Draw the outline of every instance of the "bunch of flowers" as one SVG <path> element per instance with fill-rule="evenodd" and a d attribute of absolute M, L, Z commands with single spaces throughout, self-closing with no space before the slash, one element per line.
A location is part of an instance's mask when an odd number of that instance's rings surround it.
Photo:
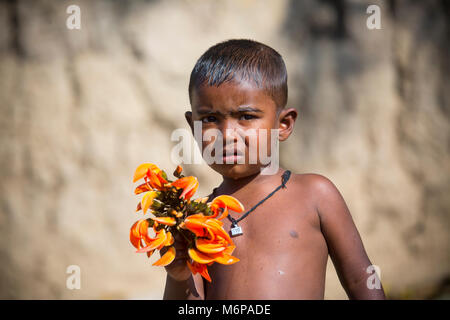
<path fill-rule="evenodd" d="M 182 167 L 178 165 L 173 174 L 177 179 L 173 181 L 169 180 L 165 172 L 152 163 L 144 163 L 137 168 L 134 174 L 133 183 L 144 178 L 144 182 L 136 187 L 135 194 L 143 194 L 142 198 L 137 207 L 136 212 L 142 211 L 144 217 L 149 210 L 152 216 L 136 221 L 130 229 L 130 243 L 136 248 L 138 253 L 146 253 L 149 258 L 155 251 L 168 247 L 166 252 L 152 265 L 157 266 L 167 266 L 175 259 L 176 251 L 174 244 L 178 234 L 186 241 L 188 248 L 188 254 L 190 258 L 186 263 L 193 274 L 199 273 L 206 279 L 211 282 L 207 267 L 216 262 L 221 264 L 230 265 L 240 260 L 232 255 L 235 246 L 228 233 L 224 230 L 222 221 L 228 214 L 228 208 L 239 213 L 245 210 L 243 206 L 236 198 L 226 195 L 221 195 L 208 202 L 208 197 L 191 200 L 199 185 L 197 178 L 193 176 L 185 177 L 182 173 Z"/>

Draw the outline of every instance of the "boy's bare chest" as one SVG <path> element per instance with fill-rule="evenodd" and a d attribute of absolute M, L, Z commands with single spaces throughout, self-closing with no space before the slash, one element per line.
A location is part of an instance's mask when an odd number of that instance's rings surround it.
<path fill-rule="evenodd" d="M 244 235 L 232 238 L 238 243 L 244 242 L 250 244 L 254 241 L 260 243 L 265 239 L 267 235 L 275 233 L 287 235 L 295 238 L 297 233 L 296 228 L 300 228 L 308 226 L 317 226 L 318 218 L 315 211 L 315 207 L 311 200 L 310 201 L 294 183 L 287 189 L 280 189 L 273 193 L 269 198 L 265 199 L 272 189 L 266 192 L 253 192 L 230 194 L 238 199 L 244 206 L 244 212 L 238 214 L 230 210 L 229 215 L 236 220 Z M 224 219 L 226 231 L 230 231 L 231 223 L 230 219 Z"/>
<path fill-rule="evenodd" d="M 288 195 L 278 195 L 280 196 L 269 199 L 259 206 L 243 219 L 237 222 L 243 234 L 231 238 L 236 246 L 236 248 L 233 254 L 238 257 L 238 255 L 245 256 L 249 254 L 256 255 L 260 254 L 265 255 L 269 252 L 279 252 L 287 248 L 300 248 L 308 243 L 308 238 L 313 234 L 320 229 L 319 222 L 313 208 L 304 203 L 298 203 L 294 204 L 287 199 Z M 241 215 L 231 211 L 230 214 L 234 219 L 239 219 L 243 213 L 247 212 L 250 206 L 244 202 L 245 210 Z M 225 230 L 230 231 L 233 226 L 229 219 L 223 219 Z"/>
<path fill-rule="evenodd" d="M 232 255 L 240 259 L 239 263 L 229 266 L 215 264 L 209 268 L 213 283 L 212 285 L 207 285 L 206 297 L 219 299 L 250 298 L 256 294 L 262 298 L 280 297 L 294 289 L 296 283 L 300 283 L 307 273 L 311 281 L 316 277 L 310 273 L 320 274 L 326 265 L 327 253 L 326 245 L 320 232 L 320 227 L 315 213 L 312 207 L 298 199 L 293 200 L 289 194 L 285 193 L 266 201 L 239 223 L 242 229 L 243 235 L 232 238 L 236 248 Z M 228 219 L 224 219 L 224 227 L 228 232 L 232 224 Z M 250 207 L 251 198 L 248 203 L 243 202 L 246 209 L 245 213 Z M 236 220 L 242 214 L 230 213 Z M 282 286 L 285 293 L 276 293 Z M 267 291 L 268 286 L 272 289 Z"/>

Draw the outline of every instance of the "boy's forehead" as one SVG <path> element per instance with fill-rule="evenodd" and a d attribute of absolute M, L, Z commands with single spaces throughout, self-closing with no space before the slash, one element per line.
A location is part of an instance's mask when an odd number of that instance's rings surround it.
<path fill-rule="evenodd" d="M 201 86 L 195 88 L 192 93 L 192 107 L 193 111 L 216 108 L 225 109 L 236 109 L 239 107 L 258 106 L 259 109 L 275 105 L 270 96 L 267 95 L 265 91 L 248 82 L 225 82 L 218 86 L 201 85 Z"/>

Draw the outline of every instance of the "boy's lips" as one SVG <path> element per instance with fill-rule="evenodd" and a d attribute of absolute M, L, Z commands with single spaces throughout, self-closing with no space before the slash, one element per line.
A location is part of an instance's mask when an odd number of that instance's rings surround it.
<path fill-rule="evenodd" d="M 239 150 L 223 150 L 223 155 L 226 156 L 228 154 L 232 155 L 236 155 L 243 156 L 245 153 Z"/>
<path fill-rule="evenodd" d="M 231 155 L 227 155 L 227 151 L 225 150 L 223 150 L 223 159 L 222 157 L 223 163 L 229 163 L 227 164 L 236 163 L 238 159 L 242 158 L 245 154 L 246 153 L 239 151 L 241 150 L 233 150 L 235 151 L 230 150 L 229 153 Z"/>

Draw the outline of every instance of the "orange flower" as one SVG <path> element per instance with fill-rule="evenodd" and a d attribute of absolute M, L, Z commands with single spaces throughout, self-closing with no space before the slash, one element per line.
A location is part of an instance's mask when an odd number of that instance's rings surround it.
<path fill-rule="evenodd" d="M 151 163 L 145 163 L 140 165 L 139 165 L 137 169 L 135 171 L 133 179 L 133 183 L 143 178 L 147 175 L 148 170 L 153 171 L 151 172 L 159 173 L 161 170 L 155 165 Z"/>
<path fill-rule="evenodd" d="M 202 265 L 209 264 L 215 262 L 227 265 L 233 264 L 239 261 L 239 259 L 231 255 L 235 247 L 229 235 L 223 228 L 223 222 L 216 219 L 205 216 L 202 214 L 197 214 L 186 217 L 184 227 L 194 233 L 197 237 L 195 241 L 195 247 L 190 248 L 188 251 L 189 257 L 196 263 Z M 196 270 L 207 279 L 209 278 L 202 267 L 193 268 L 190 264 L 191 271 Z"/>
<path fill-rule="evenodd" d="M 184 177 L 179 179 L 172 183 L 171 184 L 172 186 L 183 189 L 183 191 L 181 195 L 180 194 L 180 198 L 183 198 L 189 201 L 190 199 L 195 193 L 197 189 L 199 184 L 197 178 L 192 176 L 188 176 L 190 177 Z"/>
<path fill-rule="evenodd" d="M 184 223 L 182 227 L 189 230 L 194 233 L 197 237 L 206 237 L 209 233 L 211 238 L 214 238 L 214 234 L 213 233 L 209 231 L 208 227 L 205 223 L 207 217 L 202 214 L 193 214 L 195 215 L 188 216 L 184 221 Z"/>
<path fill-rule="evenodd" d="M 151 219 L 161 224 L 170 226 L 174 226 L 176 223 L 176 219 L 172 217 L 152 217 Z"/>
<path fill-rule="evenodd" d="M 157 249 L 159 250 L 166 245 L 168 239 L 166 230 L 164 229 L 160 229 L 162 230 L 156 231 L 156 237 L 154 238 L 147 238 L 145 242 L 147 245 L 146 247 L 142 247 L 137 250 L 136 252 L 140 253 L 152 251 L 152 250 Z"/>
<path fill-rule="evenodd" d="M 180 165 L 178 165 L 174 171 L 173 174 L 174 176 L 179 177 L 181 174 L 182 170 L 182 166 Z"/>
<path fill-rule="evenodd" d="M 130 232 L 130 241 L 135 248 L 140 249 L 143 247 L 142 242 L 143 239 L 145 242 L 149 242 L 155 239 L 149 237 L 148 233 L 149 223 L 147 220 L 143 219 L 144 220 L 139 220 L 132 225 Z"/>
<path fill-rule="evenodd" d="M 202 214 L 196 214 L 187 217 L 184 222 L 184 227 L 192 232 L 198 237 L 208 238 L 209 240 L 213 241 L 217 239 L 224 239 L 228 243 L 232 243 L 231 239 L 227 232 L 223 228 L 223 222 L 216 219 L 205 216 Z"/>
<path fill-rule="evenodd" d="M 130 242 L 136 248 L 138 253 L 146 253 L 149 258 L 155 250 L 163 250 L 165 246 L 169 249 L 152 265 L 157 266 L 166 266 L 174 260 L 176 255 L 176 250 L 174 246 L 175 239 L 174 235 L 181 235 L 188 243 L 188 250 L 189 260 L 187 264 L 193 274 L 200 273 L 202 277 L 211 282 L 207 267 L 215 262 L 227 265 L 235 264 L 239 259 L 231 255 L 236 247 L 228 233 L 224 230 L 222 221 L 228 214 L 229 209 L 239 213 L 245 209 L 237 199 L 230 196 L 224 195 L 216 197 L 212 202 L 207 203 L 209 197 L 199 198 L 190 202 L 199 185 L 197 178 L 193 176 L 184 177 L 181 173 L 183 168 L 179 165 L 173 173 L 178 179 L 174 181 L 168 180 L 165 172 L 152 163 L 143 163 L 134 172 L 133 183 L 143 178 L 145 182 L 137 186 L 134 191 L 136 195 L 143 194 L 141 200 L 138 204 L 136 211 L 142 210 L 144 214 L 150 209 L 152 217 L 140 220 L 133 224 L 130 231 Z M 151 226 L 155 236 L 150 236 L 148 231 Z"/>
<path fill-rule="evenodd" d="M 175 258 L 176 254 L 176 250 L 174 246 L 174 238 L 170 232 L 166 232 L 164 228 L 156 232 L 156 237 L 152 238 L 148 236 L 146 227 L 148 227 L 148 221 L 147 224 L 143 222 L 148 220 L 140 220 L 134 224 L 138 226 L 133 229 L 133 226 L 130 236 L 130 240 L 132 240 L 132 244 L 138 249 L 136 252 L 141 253 L 147 253 L 147 256 L 150 257 L 155 249 L 160 250 L 165 246 L 169 246 L 169 250 L 163 255 L 162 255 L 160 259 L 153 263 L 154 266 L 165 266 L 171 263 Z M 146 248 L 142 246 L 141 240 L 142 238 L 147 245 Z M 140 239 L 138 243 L 136 243 L 136 239 Z"/>
<path fill-rule="evenodd" d="M 171 246 L 170 246 L 168 251 L 163 255 L 161 256 L 162 257 L 151 265 L 156 266 L 164 266 L 168 265 L 174 260 L 176 255 L 176 251 L 175 247 Z"/>
<path fill-rule="evenodd" d="M 226 249 L 226 245 L 227 244 L 222 241 L 212 241 L 207 239 L 201 238 L 197 238 L 195 241 L 195 245 L 201 252 L 209 254 L 210 253 L 217 253 L 222 251 Z"/>
<path fill-rule="evenodd" d="M 238 213 L 242 212 L 244 209 L 243 205 L 236 199 L 234 197 L 226 195 L 222 195 L 213 199 L 211 203 L 210 204 L 210 209 L 215 213 L 210 218 L 214 218 L 218 216 L 220 212 L 220 209 L 223 209 L 222 215 L 217 218 L 220 220 L 224 218 L 228 215 L 228 208 Z"/>
<path fill-rule="evenodd" d="M 150 191 L 146 193 L 145 193 L 141 201 L 141 207 L 143 211 L 144 215 L 146 212 L 153 202 L 154 198 L 158 196 L 158 193 L 155 191 Z"/>
<path fill-rule="evenodd" d="M 134 174 L 133 183 L 143 178 L 145 179 L 145 183 L 148 187 L 144 187 L 144 184 L 137 187 L 134 193 L 144 190 L 148 190 L 151 188 L 159 190 L 163 190 L 165 186 L 168 182 L 162 175 L 162 170 L 155 165 L 151 163 L 146 163 L 139 165 Z"/>
<path fill-rule="evenodd" d="M 161 172 L 155 173 L 154 171 L 150 170 L 149 169 L 145 177 L 144 178 L 151 186 L 153 188 L 159 190 L 163 190 L 164 188 L 164 184 L 167 184 L 168 182 L 167 180 L 162 177 Z"/>
<path fill-rule="evenodd" d="M 188 253 L 191 259 L 196 262 L 203 264 L 207 264 L 213 262 L 218 262 L 218 263 L 226 265 L 230 265 L 235 263 L 239 261 L 239 259 L 223 251 L 218 253 L 208 254 L 203 253 L 196 249 L 192 248 L 188 250 Z"/>
<path fill-rule="evenodd" d="M 189 262 L 191 261 L 187 261 L 187 264 L 193 275 L 194 274 L 200 273 L 204 278 L 210 282 L 211 282 L 211 279 L 208 272 L 207 267 L 205 264 L 202 264 L 195 261 L 192 263 Z"/>
<path fill-rule="evenodd" d="M 146 182 L 142 184 L 137 187 L 136 187 L 134 192 L 136 195 L 144 192 L 151 191 L 152 189 L 150 185 Z"/>

